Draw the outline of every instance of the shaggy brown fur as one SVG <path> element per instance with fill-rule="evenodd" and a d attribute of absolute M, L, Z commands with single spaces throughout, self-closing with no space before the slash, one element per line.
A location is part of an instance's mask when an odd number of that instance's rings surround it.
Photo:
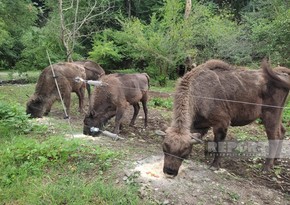
<path fill-rule="evenodd" d="M 52 105 L 56 100 L 60 100 L 55 81 L 52 71 L 51 66 L 47 66 L 42 72 L 39 77 L 36 87 L 35 92 L 32 96 L 27 103 L 27 107 L 26 112 L 31 115 L 31 117 L 39 118 L 49 113 Z M 60 91 L 68 114 L 70 113 L 70 108 L 71 92 L 75 92 L 79 99 L 79 111 L 82 111 L 83 107 L 84 93 L 85 87 L 85 83 L 81 82 L 74 82 L 76 77 L 86 78 L 85 69 L 81 66 L 71 63 L 58 63 L 52 65 Z"/>
<path fill-rule="evenodd" d="M 86 76 L 86 80 L 99 80 L 104 74 L 105 76 L 105 72 L 102 67 L 98 64 L 90 60 L 82 60 L 78 61 L 74 61 L 73 63 L 83 66 L 85 70 Z M 91 95 L 91 91 L 90 86 L 88 83 L 86 87 L 89 96 Z"/>
<path fill-rule="evenodd" d="M 251 70 L 237 68 L 219 60 L 210 60 L 187 73 L 179 82 L 176 88 L 174 103 L 173 118 L 171 126 L 167 130 L 167 135 L 164 140 L 163 145 L 163 149 L 165 154 L 164 163 L 164 172 L 173 175 L 177 175 L 180 166 L 182 162 L 181 158 L 185 158 L 190 154 L 192 147 L 192 133 L 200 133 L 203 137 L 212 126 L 215 137 L 215 142 L 219 142 L 224 140 L 229 126 L 243 126 L 252 122 L 258 118 L 262 119 L 269 140 L 278 139 L 282 139 L 284 135 L 285 130 L 282 125 L 281 120 L 282 109 L 264 106 L 261 104 L 283 107 L 285 103 L 290 87 L 289 69 L 285 69 L 277 68 L 272 71 L 266 61 L 262 63 L 262 69 L 258 70 Z M 273 159 L 267 158 L 264 169 L 269 170 L 273 165 Z M 220 167 L 220 157 L 216 156 L 211 166 Z M 277 154 L 277 147 L 282 145 L 275 145 L 269 154 Z"/>
<path fill-rule="evenodd" d="M 145 127 L 147 127 L 147 106 L 149 83 L 149 76 L 144 73 L 140 74 L 112 74 L 102 77 L 102 81 L 105 85 L 100 87 L 96 87 L 92 96 L 90 104 L 89 113 L 84 120 L 84 127 L 83 132 L 87 135 L 95 135 L 90 130 L 91 127 L 97 127 L 101 129 L 106 123 L 109 119 L 115 116 L 115 124 L 114 133 L 119 133 L 119 131 L 123 115 L 128 106 L 131 105 L 134 107 L 134 113 L 130 125 L 134 125 L 136 118 L 140 108 L 139 102 L 141 101 L 143 108 L 145 116 Z"/>

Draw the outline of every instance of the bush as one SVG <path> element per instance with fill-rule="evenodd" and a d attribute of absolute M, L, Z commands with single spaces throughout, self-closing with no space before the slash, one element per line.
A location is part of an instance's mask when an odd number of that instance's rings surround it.
<path fill-rule="evenodd" d="M 24 108 L 18 104 L 4 102 L 0 100 L 0 136 L 4 136 L 16 134 L 25 133 L 31 130 L 32 129 L 32 125 L 31 124 L 28 120 L 29 119 L 25 112 Z"/>
<path fill-rule="evenodd" d="M 151 99 L 149 103 L 149 105 L 153 106 L 154 107 L 160 107 L 172 110 L 173 108 L 173 100 L 171 98 L 165 99 L 157 97 L 152 99 Z"/>
<path fill-rule="evenodd" d="M 214 4 L 206 6 L 194 1 L 193 9 L 191 14 L 188 19 L 183 18 L 184 6 L 182 2 L 171 0 L 167 0 L 163 8 L 158 12 L 152 15 L 149 23 L 147 24 L 136 18 L 126 19 L 119 20 L 122 27 L 121 31 L 106 30 L 101 34 L 97 34 L 94 43 L 93 50 L 90 54 L 91 58 L 95 59 L 99 62 L 104 62 L 107 64 L 119 64 L 125 61 L 131 61 L 133 66 L 143 63 L 141 67 L 152 76 L 160 81 L 160 84 L 166 84 L 167 79 L 163 77 L 165 76 L 171 79 L 176 79 L 179 66 L 191 66 L 186 64 L 185 60 L 189 58 L 195 63 L 200 64 L 211 58 L 217 58 L 224 59 L 230 62 L 244 65 L 251 62 L 251 45 L 242 29 L 236 22 L 232 21 L 232 15 L 227 11 L 221 11 L 217 12 Z"/>

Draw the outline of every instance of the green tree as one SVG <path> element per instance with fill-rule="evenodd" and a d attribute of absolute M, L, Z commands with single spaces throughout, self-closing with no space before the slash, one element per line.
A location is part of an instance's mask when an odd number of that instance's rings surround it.
<path fill-rule="evenodd" d="M 219 11 L 217 12 L 215 4 L 207 5 L 207 6 L 200 4 L 195 4 L 191 15 L 188 23 L 191 28 L 192 41 L 191 42 L 192 46 L 197 49 L 197 53 L 196 60 L 197 64 L 203 63 L 205 61 L 212 58 L 217 58 L 226 60 L 231 63 L 242 64 L 248 64 L 251 60 L 251 47 L 250 42 L 247 37 L 243 29 L 243 26 L 238 24 L 233 20 L 232 22 L 233 14 L 227 10 Z"/>
<path fill-rule="evenodd" d="M 168 0 L 162 10 L 160 10 L 160 14 L 155 14 L 152 16 L 149 24 L 145 24 L 137 18 L 125 19 L 121 20 L 122 31 L 114 32 L 105 31 L 106 39 L 97 35 L 94 42 L 94 48 L 90 55 L 93 59 L 98 57 L 97 62 L 106 60 L 101 55 L 97 55 L 101 51 L 105 51 L 99 46 L 109 47 L 115 51 L 113 54 L 117 53 L 123 58 L 113 58 L 117 61 L 131 59 L 136 63 L 141 62 L 146 62 L 147 66 L 147 72 L 153 76 L 157 76 L 162 79 L 175 73 L 176 67 L 179 63 L 182 63 L 187 56 L 195 56 L 195 51 L 190 46 L 190 42 L 191 36 L 189 35 L 190 31 L 186 28 L 183 16 L 184 5 L 178 1 Z M 107 60 L 109 61 L 111 56 L 107 56 Z M 107 53 L 108 55 L 112 55 L 112 53 Z M 102 40 L 102 44 L 98 43 Z"/>
<path fill-rule="evenodd" d="M 264 1 L 260 0 L 253 0 L 252 4 L 250 4 L 247 11 L 243 14 L 244 23 L 247 29 L 248 35 L 254 48 L 252 54 L 254 60 L 258 60 L 266 56 L 270 57 L 273 63 L 288 66 L 290 66 L 290 49 L 288 45 L 290 44 L 290 3 L 286 1 L 280 0 L 276 0 L 272 1 L 268 0 Z"/>
<path fill-rule="evenodd" d="M 98 1 L 94 0 L 89 1 L 85 0 L 53 0 L 51 1 L 47 1 L 41 5 L 41 10 L 50 11 L 45 15 L 39 17 L 38 22 L 45 22 L 45 24 L 38 25 L 27 31 L 26 32 L 21 39 L 23 43 L 24 47 L 22 51 L 21 56 L 17 64 L 17 69 L 24 71 L 34 69 L 42 69 L 49 64 L 46 52 L 48 50 L 52 62 L 66 61 L 70 61 L 85 58 L 87 51 L 81 42 L 90 41 L 91 35 L 99 30 L 98 24 L 91 26 L 96 19 L 104 17 L 108 11 L 112 8 L 109 0 Z"/>
<path fill-rule="evenodd" d="M 115 64 L 121 65 L 121 61 L 128 61 L 128 59 L 134 61 L 133 65 L 138 66 L 138 62 L 145 62 L 146 71 L 152 76 L 158 78 L 163 82 L 165 77 L 176 78 L 176 71 L 180 65 L 184 64 L 185 59 L 191 58 L 193 62 L 199 64 L 211 58 L 218 58 L 241 64 L 250 63 L 251 46 L 241 27 L 234 21 L 232 21 L 232 14 L 226 10 L 223 12 L 216 12 L 216 4 L 212 4 L 205 6 L 193 0 L 192 12 L 184 17 L 185 1 L 179 1 L 167 0 L 164 6 L 160 9 L 158 13 L 153 14 L 148 25 L 137 18 L 126 19 L 120 20 L 122 27 L 122 31 L 117 31 L 107 30 L 101 34 L 96 35 L 94 43 L 94 49 L 90 52 L 90 56 L 100 62 L 101 61 L 108 65 Z"/>
<path fill-rule="evenodd" d="M 33 26 L 35 21 L 37 18 L 37 10 L 30 0 L 17 0 L 13 1 L 7 0 L 2 0 L 0 3 L 0 60 L 1 58 L 0 65 L 1 67 L 5 67 L 12 68 L 16 63 L 19 59 L 21 52 L 23 48 L 23 44 L 21 41 L 22 36 L 24 35 L 27 30 Z"/>

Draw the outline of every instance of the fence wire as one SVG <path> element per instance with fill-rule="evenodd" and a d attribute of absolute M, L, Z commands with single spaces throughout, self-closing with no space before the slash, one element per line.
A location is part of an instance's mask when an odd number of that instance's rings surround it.
<path fill-rule="evenodd" d="M 290 107 L 284 106 L 285 107 L 271 105 L 255 103 L 243 101 L 233 100 L 217 98 L 210 97 L 204 96 L 198 96 L 189 94 L 190 96 L 194 98 L 198 98 L 207 100 L 211 100 L 218 101 L 234 103 L 241 104 L 251 105 L 255 106 L 268 107 L 278 109 L 290 109 Z M 123 86 L 111 85 L 103 84 L 98 85 L 93 87 L 104 86 L 117 86 L 117 87 L 129 90 L 140 90 L 139 88 L 135 88 Z M 73 130 L 75 130 L 70 120 L 70 118 L 68 118 L 66 119 L 69 125 L 70 131 L 71 132 L 67 134 L 69 134 L 73 137 L 74 137 Z M 60 91 L 58 91 L 61 99 L 65 115 L 68 116 L 67 112 L 66 114 L 66 109 L 63 103 L 62 98 Z M 175 157 L 179 159 L 185 160 L 185 159 L 178 156 L 173 155 L 169 153 L 167 153 L 161 152 L 164 154 L 169 155 Z M 163 94 L 167 92 L 157 91 L 153 91 L 160 94 Z M 174 92 L 172 93 L 166 93 L 172 95 L 169 97 L 173 97 L 175 94 Z M 56 85 L 56 87 L 58 87 L 58 83 L 59 82 L 55 81 Z M 48 123 L 53 124 L 53 123 L 50 119 Z M 50 65 L 52 68 L 53 71 L 53 68 L 51 64 Z M 83 82 L 78 82 L 81 83 Z"/>

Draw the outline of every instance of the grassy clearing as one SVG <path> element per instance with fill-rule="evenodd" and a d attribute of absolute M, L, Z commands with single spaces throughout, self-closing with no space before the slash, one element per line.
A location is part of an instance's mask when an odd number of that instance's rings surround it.
<path fill-rule="evenodd" d="M 150 90 L 155 91 L 162 92 L 173 93 L 175 89 L 175 87 L 176 81 L 172 80 L 168 80 L 167 84 L 165 85 L 167 86 L 163 86 L 163 87 L 159 85 L 157 81 L 153 80 L 151 80 L 150 83 Z"/>
<path fill-rule="evenodd" d="M 128 204 L 129 201 L 132 204 L 138 204 L 139 200 L 136 186 L 116 187 L 114 183 L 108 179 L 103 179 L 103 174 L 112 166 L 112 162 L 118 157 L 119 153 L 115 152 L 78 140 L 66 140 L 60 136 L 50 137 L 40 143 L 37 139 L 28 138 L 20 135 L 10 140 L 1 139 L 2 146 L 0 150 L 1 157 L 0 162 L 1 177 L 0 178 L 1 184 L 0 201 L 6 203 L 29 204 L 116 204 Z"/>
<path fill-rule="evenodd" d="M 41 71 L 28 71 L 24 73 L 17 72 L 11 71 L 0 71 L 0 81 L 6 81 L 13 80 L 24 79 L 28 82 L 32 83 L 36 82 L 39 76 L 40 72 Z"/>
<path fill-rule="evenodd" d="M 53 119 L 55 125 L 53 130 L 49 127 L 27 119 L 25 112 L 25 105 L 30 95 L 34 93 L 35 83 L 26 85 L 0 86 L 0 157 L 0 202 L 4 204 L 145 204 L 150 202 L 145 202 L 139 199 L 137 190 L 138 188 L 135 183 L 130 183 L 123 185 L 115 183 L 114 174 L 117 170 L 113 168 L 114 164 L 125 158 L 123 153 L 100 147 L 92 143 L 76 140 L 69 141 L 64 138 L 64 134 L 68 133 L 68 125 L 63 120 L 57 119 Z M 263 129 L 255 131 L 249 132 L 237 127 L 231 129 L 240 141 L 257 137 L 266 139 Z M 149 106 L 156 108 L 172 110 L 172 98 L 154 98 L 149 102 Z M 289 120 L 290 122 L 290 101 L 289 101 L 283 115 L 283 121 L 287 129 L 287 134 L 288 138 L 290 134 Z M 73 93 L 72 98 L 72 106 L 71 110 L 74 116 L 78 117 L 77 108 L 77 98 Z M 174 86 L 163 88 L 165 92 L 174 92 Z M 62 110 L 61 104 L 57 103 L 52 107 L 58 110 Z M 151 89 L 162 90 L 157 86 L 152 86 Z M 235 199 L 235 195 L 231 195 Z"/>
<path fill-rule="evenodd" d="M 138 193 L 136 184 L 116 185 L 113 173 L 117 171 L 111 168 L 118 160 L 123 158 L 123 153 L 98 146 L 96 144 L 81 140 L 67 140 L 62 133 L 67 133 L 67 124 L 63 121 L 53 120 L 57 125 L 53 130 L 47 125 L 41 124 L 37 121 L 29 120 L 25 113 L 25 104 L 28 99 L 26 95 L 31 95 L 35 89 L 33 84 L 22 86 L 0 86 L 0 157 L 0 202 L 4 204 L 141 204 Z"/>

